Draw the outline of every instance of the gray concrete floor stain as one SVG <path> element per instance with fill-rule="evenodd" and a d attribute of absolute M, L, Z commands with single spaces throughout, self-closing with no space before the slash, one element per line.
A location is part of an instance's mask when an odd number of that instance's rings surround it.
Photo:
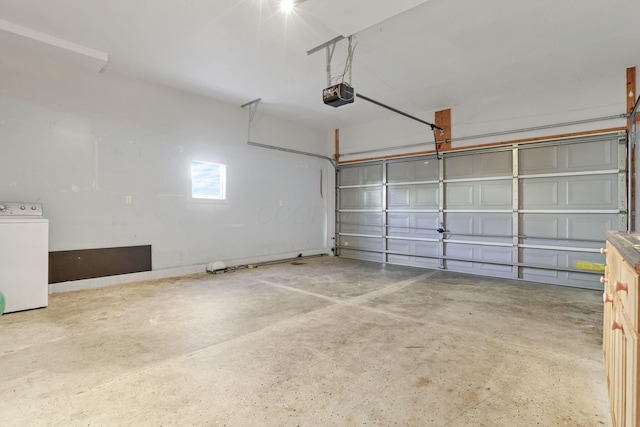
<path fill-rule="evenodd" d="M 49 308 L 0 316 L 0 425 L 14 426 L 422 426 L 452 427 L 473 426 L 610 426 L 608 404 L 601 349 L 602 305 L 599 292 L 326 257 L 300 260 L 300 264 L 283 263 L 215 275 L 203 274 L 51 295 Z"/>

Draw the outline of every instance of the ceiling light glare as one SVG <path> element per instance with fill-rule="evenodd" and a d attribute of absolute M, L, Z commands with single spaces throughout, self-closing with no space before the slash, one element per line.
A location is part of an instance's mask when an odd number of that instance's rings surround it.
<path fill-rule="evenodd" d="M 281 0 L 280 5 L 281 10 L 284 12 L 288 13 L 292 11 L 294 7 L 294 1 L 292 0 Z"/>

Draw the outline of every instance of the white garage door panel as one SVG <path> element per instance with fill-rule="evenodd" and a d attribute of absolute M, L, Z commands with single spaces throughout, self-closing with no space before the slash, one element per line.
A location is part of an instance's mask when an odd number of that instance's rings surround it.
<path fill-rule="evenodd" d="M 422 158 L 420 160 L 402 161 L 396 161 L 388 163 L 387 172 L 388 183 L 418 182 L 431 181 L 437 181 L 439 176 L 438 163 L 436 159 Z"/>
<path fill-rule="evenodd" d="M 557 182 L 546 179 L 532 179 L 528 180 L 521 180 L 520 199 L 520 207 L 530 209 L 541 209 L 558 208 L 560 204 L 559 195 L 560 193 Z"/>
<path fill-rule="evenodd" d="M 385 261 L 379 253 L 363 251 L 361 250 L 356 250 L 345 248 L 340 250 L 340 256 L 346 258 L 370 261 L 381 262 Z"/>
<path fill-rule="evenodd" d="M 512 184 L 511 180 L 501 180 L 499 181 L 454 182 L 446 184 L 445 197 L 447 205 L 447 209 L 467 209 L 471 208 L 484 209 L 512 209 Z"/>
<path fill-rule="evenodd" d="M 567 234 L 571 239 L 590 239 L 598 242 L 602 240 L 602 236 L 600 234 L 600 230 L 613 230 L 617 229 L 618 221 L 618 216 L 614 214 L 599 214 L 585 215 L 575 214 L 573 215 L 565 215 L 564 223 L 568 231 Z"/>
<path fill-rule="evenodd" d="M 479 206 L 483 208 L 507 208 L 511 207 L 512 201 L 512 186 L 511 182 L 494 182 L 482 183 L 479 187 L 479 196 L 478 198 Z"/>
<path fill-rule="evenodd" d="M 626 229 L 626 155 L 623 134 L 613 133 L 571 139 L 512 145 L 504 147 L 442 153 L 441 158 L 427 157 L 389 160 L 339 167 L 338 225 L 338 255 L 399 264 L 420 266 L 499 277 L 507 277 L 572 286 L 600 289 L 599 277 L 604 258 L 598 251 L 604 241 L 604 230 Z"/>
<path fill-rule="evenodd" d="M 485 214 L 477 218 L 477 227 L 478 233 L 482 235 L 503 236 L 511 234 L 511 230 L 513 229 L 513 216 L 509 214 Z"/>
<path fill-rule="evenodd" d="M 519 171 L 521 175 L 542 174 L 558 172 L 579 172 L 618 169 L 618 144 L 617 137 L 608 138 L 587 138 L 585 142 L 571 141 L 563 145 L 543 145 L 539 147 L 523 146 L 519 151 Z"/>
<path fill-rule="evenodd" d="M 339 185 L 343 186 L 356 185 L 381 184 L 383 180 L 382 177 L 382 164 L 375 164 L 373 165 L 361 165 L 353 167 L 345 167 L 340 169 L 340 174 Z"/>
<path fill-rule="evenodd" d="M 338 186 L 338 211 L 336 217 L 340 232 L 336 237 L 336 243 L 339 249 L 339 254 L 344 257 L 375 261 L 384 261 L 382 254 L 384 250 L 385 216 L 383 209 L 384 204 L 383 163 L 377 163 L 340 167 L 337 180 Z"/>
<path fill-rule="evenodd" d="M 439 261 L 436 259 L 408 256 L 401 256 L 392 254 L 388 254 L 388 263 L 416 267 L 420 267 L 424 268 L 435 269 L 439 268 Z"/>
<path fill-rule="evenodd" d="M 450 269 L 455 266 L 457 271 L 463 271 L 469 273 L 485 275 L 489 274 L 499 277 L 512 277 L 513 273 L 512 260 L 512 251 L 510 247 L 500 247 L 476 245 L 449 243 L 446 247 L 446 253 L 447 267 Z M 466 260 L 478 260 L 470 262 Z"/>
<path fill-rule="evenodd" d="M 449 213 L 445 215 L 447 227 L 447 237 L 451 239 L 473 240 L 503 243 L 510 243 L 512 240 L 513 219 L 511 214 L 501 213 L 485 213 L 481 214 L 469 213 Z"/>
<path fill-rule="evenodd" d="M 592 240 L 600 243 L 603 239 L 602 230 L 611 230 L 617 228 L 617 215 L 613 214 L 550 214 L 527 214 L 525 221 L 524 214 L 520 214 L 521 233 L 522 239 L 533 239 L 537 238 L 548 239 Z"/>
<path fill-rule="evenodd" d="M 433 209 L 437 210 L 439 194 L 437 185 L 418 185 L 411 186 L 404 185 L 400 186 L 388 186 L 388 207 L 390 210 L 413 209 Z"/>
<path fill-rule="evenodd" d="M 389 224 L 388 232 L 390 235 L 403 236 L 405 237 L 413 234 L 413 231 L 415 231 L 414 224 L 414 216 L 410 213 L 389 213 L 388 216 L 388 226 Z"/>
<path fill-rule="evenodd" d="M 341 231 L 345 233 L 360 234 L 365 234 L 381 236 L 384 234 L 383 217 L 383 213 L 369 213 L 347 212 L 341 212 L 338 219 L 341 226 Z"/>
<path fill-rule="evenodd" d="M 377 238 L 359 236 L 355 236 L 347 234 L 340 236 L 340 245 L 346 247 L 350 249 L 356 249 L 366 251 L 381 252 L 383 251 L 382 240 Z"/>
<path fill-rule="evenodd" d="M 447 247 L 446 257 L 448 266 L 457 262 L 465 262 L 468 260 L 478 260 L 472 263 L 480 270 L 483 260 L 492 263 L 512 264 L 512 252 L 510 247 L 496 247 L 476 245 L 449 243 Z M 511 272 L 511 266 L 497 265 L 494 269 Z"/>
<path fill-rule="evenodd" d="M 558 168 L 558 146 L 551 146 L 553 147 L 526 148 L 519 152 L 519 172 L 522 174 L 538 174 L 552 172 L 556 171 Z"/>
<path fill-rule="evenodd" d="M 537 209 L 585 209 L 618 210 L 617 199 L 613 196 L 617 192 L 618 182 L 618 174 L 611 176 L 588 176 L 545 178 L 522 179 L 520 193 L 521 208 L 526 210 Z"/>
<path fill-rule="evenodd" d="M 574 269 L 578 268 L 578 263 L 583 262 L 598 264 L 603 264 L 603 258 L 599 253 L 579 252 L 573 252 L 556 250 L 536 249 L 525 248 L 520 250 L 522 263 L 528 266 L 538 266 L 551 267 L 549 266 L 568 268 Z"/>
<path fill-rule="evenodd" d="M 562 229 L 561 224 L 563 223 L 561 217 L 563 215 L 551 214 L 528 214 L 525 221 L 524 213 L 519 215 L 520 230 L 519 234 L 525 238 L 533 238 L 537 237 L 551 239 L 555 239 L 567 237 L 568 231 Z"/>
<path fill-rule="evenodd" d="M 560 267 L 568 269 L 579 269 L 580 263 L 587 263 L 604 265 L 603 256 L 597 252 L 577 252 L 558 250 L 537 249 L 529 248 L 521 248 L 521 262 L 525 265 L 531 267 L 539 266 L 546 267 Z"/>
<path fill-rule="evenodd" d="M 340 205 L 342 209 L 382 209 L 382 190 L 379 188 L 356 188 L 352 189 L 350 188 L 341 190 Z"/>
<path fill-rule="evenodd" d="M 501 150 L 503 151 L 494 151 L 486 153 L 480 153 L 461 155 L 455 155 L 447 158 L 445 169 L 445 179 L 483 178 L 510 175 L 512 166 L 512 151 Z"/>
<path fill-rule="evenodd" d="M 598 290 L 597 286 L 585 286 L 585 284 L 590 284 L 595 280 L 592 274 L 568 271 L 564 271 L 561 269 L 576 268 L 578 262 L 586 262 L 596 264 L 603 262 L 602 256 L 598 254 L 588 253 L 575 254 L 568 252 L 559 252 L 546 250 L 524 249 L 521 254 L 521 259 L 524 264 L 529 265 L 537 265 L 549 267 L 556 267 L 559 269 L 527 268 L 522 268 L 522 279 L 547 283 L 552 283 L 578 287 L 591 287 Z"/>
<path fill-rule="evenodd" d="M 459 214 L 447 214 L 445 217 L 445 223 L 447 224 L 447 228 L 446 228 L 448 236 L 468 236 L 476 233 L 477 228 L 475 225 L 476 223 L 474 215 L 471 213 L 461 213 Z"/>
<path fill-rule="evenodd" d="M 474 206 L 474 187 L 473 183 L 458 183 L 447 185 L 445 195 L 445 200 L 446 198 L 448 208 L 453 209 L 469 208 Z"/>
<path fill-rule="evenodd" d="M 615 168 L 617 163 L 617 155 L 616 144 L 611 141 L 606 142 L 597 141 L 588 143 L 566 145 L 566 170 L 578 170 L 583 171 Z"/>
<path fill-rule="evenodd" d="M 438 242 L 414 242 L 406 240 L 396 240 L 391 238 L 389 239 L 388 248 L 389 252 L 393 252 L 398 254 L 417 255 L 428 257 L 438 257 L 439 255 Z"/>
<path fill-rule="evenodd" d="M 396 187 L 394 188 L 388 188 L 388 205 L 389 209 L 393 209 L 410 208 L 412 196 L 411 198 L 412 188 L 404 187 L 400 188 Z"/>
<path fill-rule="evenodd" d="M 439 201 L 439 188 L 435 185 L 430 186 L 422 186 L 415 188 L 415 202 L 414 207 L 418 209 L 438 209 Z"/>
<path fill-rule="evenodd" d="M 617 181 L 616 177 L 603 178 L 583 177 L 572 180 L 567 180 L 565 184 L 566 186 L 566 202 L 567 206 L 589 209 L 599 209 L 616 208 L 616 202 L 613 198 L 614 189 L 617 185 Z"/>
<path fill-rule="evenodd" d="M 400 263 L 404 265 L 408 265 L 435 268 L 439 268 L 439 246 L 438 242 L 425 242 L 405 241 L 389 239 L 388 244 L 388 256 L 389 262 Z"/>
<path fill-rule="evenodd" d="M 439 227 L 439 215 L 436 213 L 388 213 L 388 226 L 387 230 L 389 236 L 424 238 L 439 238 L 437 230 Z"/>

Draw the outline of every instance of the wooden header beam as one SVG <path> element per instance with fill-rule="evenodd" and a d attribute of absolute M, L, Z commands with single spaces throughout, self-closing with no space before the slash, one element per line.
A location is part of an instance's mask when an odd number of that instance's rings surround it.
<path fill-rule="evenodd" d="M 627 221 L 629 222 L 629 230 L 635 232 L 636 215 L 638 214 L 636 195 L 636 163 L 635 149 L 630 154 L 630 164 L 627 165 L 630 175 L 630 198 L 629 202 L 630 210 Z M 636 67 L 630 67 L 626 69 L 626 103 L 627 107 L 626 112 L 630 114 L 634 111 L 637 96 L 636 91 Z M 627 135 L 631 135 L 632 118 L 630 115 L 627 119 Z M 629 141 L 628 147 L 634 147 L 632 141 Z"/>
<path fill-rule="evenodd" d="M 626 69 L 626 77 L 627 81 L 626 86 L 626 94 L 627 106 L 626 113 L 632 113 L 635 106 L 637 96 L 636 91 L 636 67 L 630 67 Z M 628 132 L 630 131 L 631 117 L 627 118 L 627 128 Z"/>
<path fill-rule="evenodd" d="M 451 150 L 451 141 L 452 137 L 451 126 L 451 109 L 444 109 L 446 110 L 437 111 L 435 114 L 435 125 L 443 130 L 441 132 L 437 131 L 436 134 L 438 136 L 437 141 L 444 141 L 438 145 L 440 151 L 446 151 Z"/>

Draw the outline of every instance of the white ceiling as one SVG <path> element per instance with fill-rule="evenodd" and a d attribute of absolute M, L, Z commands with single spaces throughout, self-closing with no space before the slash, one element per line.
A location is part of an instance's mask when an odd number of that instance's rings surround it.
<path fill-rule="evenodd" d="M 640 55 L 640 0 L 629 0 L 306 0 L 298 4 L 294 13 L 285 16 L 279 9 L 276 0 L 0 0 L 0 46 L 23 39 L 22 45 L 50 44 L 91 55 L 109 54 L 104 70 L 129 74 L 240 105 L 261 97 L 260 110 L 329 130 L 351 123 L 389 117 L 392 113 L 361 101 L 336 109 L 322 104 L 321 91 L 327 84 L 325 50 L 307 56 L 306 52 L 338 36 L 354 35 L 353 85 L 358 92 L 412 114 L 457 106 L 466 100 L 517 92 L 521 86 L 536 86 L 615 73 L 623 81 L 625 67 L 636 66 Z M 344 69 L 347 50 L 346 40 L 338 41 L 331 66 L 336 76 Z"/>

